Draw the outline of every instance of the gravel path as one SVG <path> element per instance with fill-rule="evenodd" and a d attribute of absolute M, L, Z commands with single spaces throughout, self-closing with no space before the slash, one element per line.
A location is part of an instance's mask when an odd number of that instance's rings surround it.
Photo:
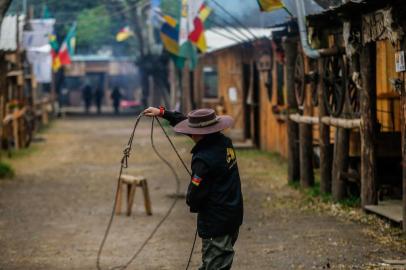
<path fill-rule="evenodd" d="M 95 269 L 96 253 L 111 211 L 113 195 L 122 152 L 130 134 L 134 118 L 70 118 L 56 121 L 48 131 L 41 135 L 45 140 L 36 144 L 37 150 L 30 154 L 11 161 L 17 172 L 15 179 L 0 181 L 0 269 Z M 236 246 L 237 252 L 234 269 L 321 269 L 330 267 L 337 269 L 367 269 L 366 265 L 380 262 L 380 258 L 403 258 L 406 254 L 379 243 L 365 232 L 366 226 L 310 211 L 303 211 L 298 205 L 300 194 L 285 185 L 283 164 L 254 151 L 243 151 L 238 155 L 246 206 L 246 219 Z M 117 216 L 105 249 L 102 262 L 104 269 L 123 263 L 136 249 L 166 212 L 172 200 L 170 196 L 174 191 L 174 180 L 170 172 L 153 153 L 149 143 L 150 121 L 143 120 L 136 135 L 135 144 L 127 173 L 144 175 L 149 180 L 154 216 L 146 216 L 143 208 L 141 192 L 136 193 L 136 203 L 131 217 Z M 190 214 L 181 200 L 167 221 L 129 269 L 183 269 L 192 243 L 195 227 L 195 216 Z M 161 152 L 174 163 L 182 177 L 182 187 L 184 191 L 189 180 L 161 133 L 157 132 L 156 141 Z M 190 163 L 190 150 L 192 145 L 187 138 L 177 136 L 174 140 L 185 160 Z M 200 241 L 198 241 L 191 269 L 198 269 L 200 257 Z"/>

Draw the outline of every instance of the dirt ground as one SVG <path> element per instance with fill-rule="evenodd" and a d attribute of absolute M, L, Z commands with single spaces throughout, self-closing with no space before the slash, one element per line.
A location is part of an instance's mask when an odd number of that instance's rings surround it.
<path fill-rule="evenodd" d="M 70 118 L 55 121 L 50 129 L 39 135 L 43 139 L 34 144 L 33 152 L 10 161 L 17 173 L 13 180 L 0 180 L 0 269 L 95 269 L 96 254 L 110 214 L 121 157 L 133 124 L 133 118 Z M 285 164 L 276 157 L 256 151 L 238 151 L 238 160 L 242 179 L 245 204 L 245 218 L 236 247 L 236 255 L 233 269 L 393 269 L 389 267 L 378 266 L 382 259 L 406 259 L 406 246 L 386 232 L 377 237 L 373 232 L 386 224 L 370 225 L 333 215 L 328 211 L 316 211 L 308 207 L 302 193 L 286 185 Z M 170 172 L 152 152 L 149 140 L 150 120 L 143 120 L 137 132 L 127 173 L 144 175 L 148 179 L 152 198 L 154 216 L 146 216 L 143 207 L 141 192 L 136 193 L 136 204 L 131 217 L 117 216 L 103 254 L 102 264 L 104 269 L 109 269 L 126 261 L 148 235 L 166 212 L 173 199 L 169 195 L 173 194 L 175 187 L 174 179 Z M 184 269 L 195 231 L 195 216 L 189 213 L 183 201 L 179 201 L 173 213 L 129 269 L 149 270 L 156 269 Z M 186 188 L 189 180 L 161 132 L 156 132 L 156 141 L 160 151 L 176 165 L 182 177 L 182 190 Z M 188 138 L 177 136 L 174 140 L 185 160 L 190 161 L 190 151 L 192 144 Z M 197 269 L 200 261 L 200 240 L 193 256 L 192 269 Z"/>

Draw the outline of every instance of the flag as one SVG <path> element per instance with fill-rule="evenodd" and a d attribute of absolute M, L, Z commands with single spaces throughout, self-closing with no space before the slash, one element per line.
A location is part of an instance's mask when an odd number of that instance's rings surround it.
<path fill-rule="evenodd" d="M 206 39 L 204 33 L 204 27 L 203 23 L 200 18 L 196 17 L 194 21 L 194 31 L 190 33 L 188 38 L 201 52 L 205 52 L 207 49 Z"/>
<path fill-rule="evenodd" d="M 204 4 L 202 4 L 197 15 L 194 20 L 194 29 L 189 35 L 189 40 L 202 52 L 208 51 L 207 50 L 207 46 L 206 39 L 204 33 L 204 22 L 208 17 L 212 11 L 209 7 Z"/>
<path fill-rule="evenodd" d="M 178 42 L 179 36 L 179 31 L 177 27 L 177 23 L 176 20 L 171 17 L 167 16 L 164 17 L 165 22 L 162 26 L 161 28 L 161 32 L 160 34 L 163 45 L 166 50 L 171 53 L 177 55 L 179 54 L 179 46 Z"/>
<path fill-rule="evenodd" d="M 75 47 L 76 39 L 76 24 L 74 24 L 69 31 L 64 40 L 59 50 L 58 54 L 61 65 L 67 65 L 71 64 L 71 57 L 73 56 Z"/>
<path fill-rule="evenodd" d="M 182 0 L 181 13 L 179 27 L 179 44 L 181 45 L 188 41 L 188 37 L 190 33 L 194 31 L 195 25 L 195 19 L 198 15 L 201 8 L 204 2 L 204 0 Z"/>
<path fill-rule="evenodd" d="M 59 46 L 55 32 L 53 32 L 53 33 L 49 35 L 49 44 L 51 47 L 52 65 L 53 72 L 54 71 L 58 71 L 61 66 L 61 64 L 58 53 L 59 47 Z"/>
<path fill-rule="evenodd" d="M 48 19 L 52 18 L 52 16 L 49 10 L 47 5 L 44 5 L 43 10 L 42 18 L 44 19 Z"/>
<path fill-rule="evenodd" d="M 260 7 L 261 11 L 268 12 L 276 10 L 282 8 L 284 8 L 284 5 L 281 0 L 257 0 Z"/>
<path fill-rule="evenodd" d="M 208 18 L 212 11 L 212 9 L 208 6 L 206 4 L 202 4 L 202 5 L 199 12 L 198 16 L 202 22 L 205 22 L 207 18 Z"/>
<path fill-rule="evenodd" d="M 130 37 L 134 35 L 134 34 L 127 25 L 126 27 L 124 27 L 117 33 L 116 37 L 116 41 L 118 42 L 122 42 L 126 40 Z"/>
<path fill-rule="evenodd" d="M 175 65 L 179 69 L 183 69 L 184 65 L 185 59 L 184 57 L 179 56 L 180 52 L 180 48 L 178 43 L 179 35 L 178 23 L 173 17 L 166 15 L 162 18 L 164 22 L 162 25 L 160 35 L 162 43 L 166 51 L 168 51 Z"/>

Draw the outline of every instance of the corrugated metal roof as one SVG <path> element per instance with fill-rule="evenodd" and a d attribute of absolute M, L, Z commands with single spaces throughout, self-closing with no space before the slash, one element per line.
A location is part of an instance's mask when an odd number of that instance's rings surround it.
<path fill-rule="evenodd" d="M 271 38 L 272 31 L 276 29 L 262 28 L 229 28 L 213 28 L 209 29 L 205 32 L 207 43 L 209 53 L 230 47 L 257 39 L 266 37 Z"/>
<path fill-rule="evenodd" d="M 261 19 L 264 21 L 264 25 L 271 27 L 273 26 L 280 25 L 284 24 L 292 20 L 292 17 L 285 9 L 281 9 L 266 13 L 262 13 L 264 17 Z M 306 2 L 305 3 L 306 15 L 310 15 L 322 13 L 325 10 L 313 0 L 301 0 Z M 293 17 L 297 17 L 297 11 L 296 7 L 295 0 L 282 0 L 286 8 L 293 16 Z"/>
<path fill-rule="evenodd" d="M 4 17 L 4 18 L 1 25 L 0 32 L 0 51 L 15 51 L 17 48 L 17 23 L 19 28 L 19 38 L 20 42 L 22 40 L 22 36 L 24 24 L 24 20 L 25 16 L 22 15 L 18 16 L 19 23 L 18 24 L 17 22 L 17 15 L 11 15 Z"/>

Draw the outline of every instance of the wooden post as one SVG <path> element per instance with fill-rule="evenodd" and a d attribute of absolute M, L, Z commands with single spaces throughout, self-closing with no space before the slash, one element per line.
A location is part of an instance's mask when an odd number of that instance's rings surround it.
<path fill-rule="evenodd" d="M 403 226 L 403 230 L 406 234 L 406 90 L 403 85 L 401 100 L 401 117 L 402 139 L 402 155 L 403 175 Z"/>
<path fill-rule="evenodd" d="M 189 73 L 189 80 L 190 102 L 191 109 L 194 110 L 196 109 L 196 105 L 194 92 L 195 92 L 194 86 L 195 82 L 194 70 L 190 70 Z"/>
<path fill-rule="evenodd" d="M 19 130 L 19 118 L 16 118 L 14 113 L 12 122 L 13 136 L 15 145 L 15 149 L 18 150 L 20 149 Z"/>
<path fill-rule="evenodd" d="M 373 204 L 377 204 L 377 189 L 376 152 L 374 140 L 376 133 L 376 76 L 375 72 L 376 58 L 376 49 L 374 43 L 368 43 L 361 49 L 360 60 L 362 84 L 360 109 L 361 115 L 361 126 L 360 130 L 361 140 L 361 202 L 362 206 Z"/>
<path fill-rule="evenodd" d="M 290 183 L 297 182 L 300 178 L 300 170 L 299 147 L 298 143 L 299 137 L 299 129 L 298 124 L 288 118 L 287 123 L 288 149 L 287 157 L 288 159 L 288 182 Z M 297 52 L 297 48 L 298 42 L 296 38 L 287 38 L 284 42 L 284 46 L 286 58 L 286 72 L 287 76 L 286 80 L 287 90 L 287 99 L 288 111 L 292 113 L 292 112 L 297 110 L 297 103 L 295 98 L 294 89 L 294 71 L 295 63 Z"/>
<path fill-rule="evenodd" d="M 405 73 L 403 73 L 404 77 L 403 78 L 403 86 L 401 90 L 401 106 L 400 110 L 401 118 L 401 126 L 402 148 L 402 163 L 403 173 L 402 177 L 403 181 L 402 187 L 403 185 L 403 192 L 402 190 L 403 198 L 403 225 L 402 223 L 403 232 L 406 233 L 406 87 L 405 89 L 406 84 L 406 80 Z M 402 46 L 404 51 L 406 48 L 406 39 L 403 40 L 403 44 Z"/>
<path fill-rule="evenodd" d="M 302 187 L 309 187 L 314 185 L 313 159 L 313 146 L 312 125 L 301 123 L 299 126 L 299 131 L 300 153 L 300 183 Z"/>
<path fill-rule="evenodd" d="M 331 193 L 332 173 L 332 155 L 330 139 L 330 127 L 322 122 L 322 117 L 327 115 L 327 110 L 324 102 L 323 93 L 323 88 L 321 83 L 319 83 L 318 88 L 319 117 L 319 130 L 320 160 L 320 191 L 323 193 Z M 323 61 L 319 59 L 318 63 L 319 67 L 319 71 L 323 71 Z"/>
<path fill-rule="evenodd" d="M 152 215 L 152 212 L 151 201 L 148 186 L 147 180 L 145 178 L 145 180 L 141 182 L 144 198 L 144 204 L 147 215 Z"/>
<path fill-rule="evenodd" d="M 341 172 L 347 172 L 349 163 L 348 157 L 349 151 L 349 140 L 350 130 L 342 128 L 337 128 L 336 132 L 334 148 L 334 155 L 332 173 L 332 195 L 334 201 L 338 201 L 344 199 L 346 196 L 345 183 Z"/>

